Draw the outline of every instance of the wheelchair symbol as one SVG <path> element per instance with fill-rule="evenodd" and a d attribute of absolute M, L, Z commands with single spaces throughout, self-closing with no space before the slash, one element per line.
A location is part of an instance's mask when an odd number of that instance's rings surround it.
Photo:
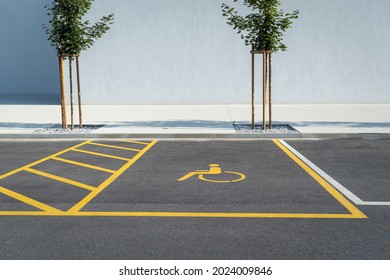
<path fill-rule="evenodd" d="M 220 183 L 229 183 L 238 182 L 243 180 L 247 177 L 243 174 L 238 172 L 230 171 L 222 171 L 219 164 L 211 164 L 209 165 L 210 169 L 208 170 L 196 170 L 187 174 L 184 176 L 178 179 L 177 181 L 184 181 L 192 177 L 197 175 L 199 179 L 207 182 Z M 236 175 L 234 177 L 236 178 L 229 180 L 218 180 L 205 178 L 205 175 L 219 175 L 223 173 Z"/>

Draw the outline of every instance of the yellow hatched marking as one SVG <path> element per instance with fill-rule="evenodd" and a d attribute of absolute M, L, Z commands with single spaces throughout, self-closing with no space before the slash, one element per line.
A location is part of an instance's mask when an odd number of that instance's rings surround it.
<path fill-rule="evenodd" d="M 147 145 L 151 143 L 149 143 L 143 142 L 131 140 L 119 140 L 122 142 L 135 143 L 133 144 Z"/>
<path fill-rule="evenodd" d="M 53 157 L 51 159 L 74 165 L 76 165 L 88 168 L 105 172 L 111 173 L 115 173 L 117 171 L 109 169 L 97 166 L 87 164 L 80 162 L 75 161 L 62 158 L 58 157 Z"/>
<path fill-rule="evenodd" d="M 94 187 L 80 182 L 65 178 L 55 175 L 41 171 L 35 169 L 29 168 L 25 168 L 24 170 L 34 174 L 49 178 L 54 180 L 62 182 L 79 187 L 80 188 L 86 189 L 90 191 L 94 191 L 96 188 Z"/>
<path fill-rule="evenodd" d="M 99 143 L 93 142 L 91 142 L 87 144 L 92 145 L 106 147 L 111 148 L 124 150 L 131 151 L 140 152 L 141 150 L 130 148 L 118 146 L 111 145 Z"/>
<path fill-rule="evenodd" d="M 62 211 L 50 206 L 33 199 L 16 192 L 10 190 L 0 186 L 0 193 L 2 193 L 7 196 L 11 197 L 24 203 L 32 206 L 47 212 L 54 215 L 55 214 L 61 213 Z M 1 215 L 5 213 L 0 211 Z M 14 211 L 10 211 L 16 213 L 14 212 L 19 213 L 19 212 Z M 20 213 L 27 213 L 21 211 Z M 26 211 L 29 212 L 31 211 Z"/>
<path fill-rule="evenodd" d="M 331 185 L 306 164 L 296 156 L 281 143 L 277 140 L 273 140 L 274 143 L 294 161 L 316 181 L 327 191 L 341 204 L 357 218 L 367 218 L 367 216 L 365 215 L 342 195 Z"/>
<path fill-rule="evenodd" d="M 140 152 L 132 159 L 129 161 L 116 172 L 107 179 L 77 204 L 67 211 L 70 213 L 74 213 L 79 211 L 94 198 L 116 179 L 131 166 L 140 158 L 153 146 L 159 141 L 155 140 L 154 140 Z"/>
<path fill-rule="evenodd" d="M 94 152 L 86 150 L 80 149 L 73 149 L 73 151 L 89 154 L 98 156 L 110 158 L 120 160 L 126 161 L 130 161 L 132 159 L 120 157 L 109 155 L 107 154 Z"/>
<path fill-rule="evenodd" d="M 91 140 L 90 140 L 83 142 L 72 147 L 66 149 L 54 154 L 39 160 L 24 166 L 17 169 L 11 171 L 0 176 L 0 180 L 10 176 L 23 170 L 26 168 L 28 168 L 41 163 L 50 159 L 53 157 L 56 157 L 60 155 L 75 149 L 84 145 L 88 144 Z"/>

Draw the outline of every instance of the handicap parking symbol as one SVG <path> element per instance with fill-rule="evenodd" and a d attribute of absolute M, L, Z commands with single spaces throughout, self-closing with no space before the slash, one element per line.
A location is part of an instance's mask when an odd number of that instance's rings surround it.
<path fill-rule="evenodd" d="M 192 177 L 196 176 L 201 180 L 208 182 L 217 183 L 231 183 L 243 181 L 246 177 L 243 173 L 232 171 L 222 171 L 222 170 L 219 164 L 209 164 L 209 170 L 195 170 L 183 176 L 176 181 L 180 181 L 179 182 L 187 180 L 191 178 Z M 208 178 L 205 178 L 209 175 L 220 175 L 224 173 L 226 174 L 230 174 L 234 175 L 234 178 L 229 180 L 222 180 L 224 178 L 221 178 L 221 180 Z"/>

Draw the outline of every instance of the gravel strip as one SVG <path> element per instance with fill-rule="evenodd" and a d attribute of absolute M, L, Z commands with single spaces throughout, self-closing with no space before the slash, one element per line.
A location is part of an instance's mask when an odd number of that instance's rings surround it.
<path fill-rule="evenodd" d="M 275 124 L 272 129 L 262 130 L 262 125 L 255 125 L 255 129 L 252 129 L 251 125 L 247 124 L 233 124 L 236 133 L 249 134 L 298 134 L 299 132 L 289 125 L 285 124 Z M 79 126 L 75 125 L 73 131 L 68 125 L 68 129 L 62 129 L 62 125 L 55 125 L 49 127 L 41 128 L 34 131 L 33 133 L 40 134 L 87 134 L 96 130 L 104 126 L 102 125 L 83 125 L 83 128 L 79 128 Z"/>
<path fill-rule="evenodd" d="M 266 130 L 263 130 L 261 125 L 255 125 L 254 129 L 252 129 L 252 126 L 247 124 L 233 124 L 234 130 L 235 128 L 236 133 L 243 133 L 272 134 L 295 134 L 299 133 L 299 132 L 289 125 L 285 124 L 279 124 L 273 125 L 272 129 L 267 128 Z"/>
<path fill-rule="evenodd" d="M 56 125 L 48 127 L 39 129 L 34 131 L 33 133 L 46 134 L 87 134 L 102 127 L 104 125 L 85 125 L 81 128 L 80 129 L 79 125 L 75 125 L 73 131 L 68 125 L 68 129 L 63 129 L 61 125 Z"/>

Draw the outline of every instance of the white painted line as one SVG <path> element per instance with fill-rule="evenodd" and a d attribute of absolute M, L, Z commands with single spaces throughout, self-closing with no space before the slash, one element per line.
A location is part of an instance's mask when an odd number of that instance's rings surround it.
<path fill-rule="evenodd" d="M 284 141 L 283 140 L 279 140 L 280 144 L 281 143 L 301 160 L 311 168 L 319 175 L 339 191 L 350 200 L 357 205 L 364 205 L 385 206 L 390 206 L 390 202 L 364 201 L 362 200 L 330 176 L 301 154 L 296 150 Z"/>
<path fill-rule="evenodd" d="M 372 201 L 362 201 L 362 203 L 358 205 L 376 206 L 390 206 L 390 202 L 386 202 Z"/>

